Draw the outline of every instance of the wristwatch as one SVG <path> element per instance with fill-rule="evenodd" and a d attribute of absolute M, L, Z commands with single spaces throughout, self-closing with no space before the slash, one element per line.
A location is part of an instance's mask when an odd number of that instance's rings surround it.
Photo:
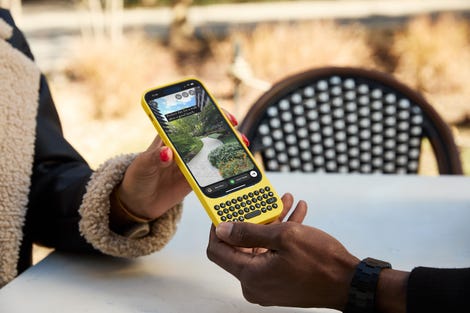
<path fill-rule="evenodd" d="M 375 313 L 375 297 L 378 279 L 382 269 L 391 268 L 391 264 L 387 262 L 371 258 L 363 259 L 356 268 L 350 287 L 348 301 L 344 313 Z"/>

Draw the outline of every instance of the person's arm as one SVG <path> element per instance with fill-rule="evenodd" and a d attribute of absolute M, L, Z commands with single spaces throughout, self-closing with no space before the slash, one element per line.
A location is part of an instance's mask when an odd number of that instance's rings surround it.
<path fill-rule="evenodd" d="M 470 308 L 470 268 L 448 268 L 450 269 L 439 268 L 417 267 L 411 271 L 409 278 L 407 292 L 407 313 L 425 312 L 429 313 L 440 312 L 468 312 Z"/>
<path fill-rule="evenodd" d="M 346 308 L 350 286 L 359 259 L 349 253 L 338 240 L 317 229 L 296 223 L 285 223 L 274 225 L 258 225 L 246 223 L 223 223 L 211 231 L 207 252 L 209 259 L 228 271 L 240 280 L 244 296 L 249 301 L 257 304 L 302 307 L 323 307 L 341 310 Z M 392 269 L 385 269 L 380 272 L 375 298 L 375 310 L 382 313 L 449 312 L 467 312 L 470 305 L 470 269 L 445 270 L 424 268 L 416 268 L 411 273 Z M 239 247 L 249 248 L 260 247 L 269 249 L 264 253 L 255 255 L 243 252 Z"/>
<path fill-rule="evenodd" d="M 48 89 L 46 81 L 42 78 L 37 124 L 35 151 L 28 212 L 25 230 L 30 238 L 39 243 L 64 250 L 81 251 L 90 251 L 92 246 L 102 252 L 120 256 L 133 256 L 147 254 L 161 248 L 171 237 L 175 229 L 175 224 L 179 217 L 180 206 L 177 205 L 190 190 L 182 175 L 174 164 L 170 149 L 170 158 L 164 162 L 160 160 L 160 151 L 168 151 L 159 140 L 155 140 L 147 150 L 137 155 L 124 155 L 111 159 L 93 172 L 83 159 L 64 138 L 56 110 Z M 151 220 L 149 232 L 151 236 L 140 244 L 134 240 L 130 241 L 122 235 L 127 231 L 120 226 L 112 224 L 128 221 L 132 222 L 131 218 L 122 215 L 116 218 L 115 206 L 110 206 L 113 202 L 112 192 L 115 188 L 120 191 L 120 197 L 130 212 L 145 219 Z M 159 218 L 168 212 L 169 216 L 164 219 Z"/>
<path fill-rule="evenodd" d="M 86 190 L 86 185 L 90 178 L 92 171 L 85 161 L 65 139 L 62 132 L 60 121 L 45 78 L 42 74 L 41 80 L 36 132 L 34 160 L 25 230 L 25 235 L 37 242 L 45 245 L 68 250 L 90 250 L 91 248 L 80 234 L 78 227 L 79 216 L 78 211 L 83 195 Z"/>
<path fill-rule="evenodd" d="M 251 302 L 267 306 L 323 307 L 343 310 L 347 302 L 350 283 L 359 259 L 352 255 L 335 239 L 326 233 L 311 227 L 292 222 L 286 222 L 278 224 L 262 225 L 246 223 L 220 223 L 216 230 L 211 231 L 207 252 L 209 259 L 228 271 L 240 280 L 244 297 Z M 244 252 L 237 247 L 253 248 L 258 247 L 269 249 L 264 253 L 254 255 Z"/>
<path fill-rule="evenodd" d="M 28 87 L 36 91 L 37 106 L 26 107 L 26 103 L 21 103 L 17 105 L 25 105 L 23 109 L 33 113 L 36 117 L 35 128 L 25 130 L 34 134 L 34 158 L 33 162 L 27 213 L 24 224 L 21 256 L 20 260 L 27 261 L 30 257 L 30 246 L 33 241 L 47 242 L 53 230 L 61 235 L 56 240 L 66 237 L 69 246 L 90 249 L 79 235 L 78 228 L 78 208 L 81 198 L 85 191 L 85 186 L 92 172 L 84 160 L 66 141 L 63 137 L 60 122 L 45 78 L 37 69 L 29 72 L 25 70 L 24 75 L 38 75 L 37 84 Z M 21 52 L 25 59 L 35 60 L 23 34 L 16 26 L 13 19 L 8 10 L 0 9 L 0 18 L 11 26 L 12 32 L 7 40 L 11 46 Z M 29 264 L 20 264 L 20 272 Z M 24 83 L 18 79 L 17 84 Z"/>
<path fill-rule="evenodd" d="M 167 149 L 156 140 L 148 150 L 138 155 L 119 156 L 107 162 L 94 173 L 85 161 L 63 136 L 60 121 L 45 77 L 37 69 L 38 83 L 28 87 L 38 92 L 37 107 L 24 107 L 36 116 L 35 128 L 34 157 L 28 198 L 28 209 L 24 223 L 21 256 L 22 262 L 30 258 L 30 247 L 33 242 L 65 250 L 80 251 L 90 251 L 96 249 L 103 252 L 121 256 L 131 256 L 147 254 L 163 246 L 173 233 L 180 214 L 180 201 L 191 190 L 171 158 L 171 153 L 166 161 L 159 162 L 159 153 Z M 128 222 L 133 219 L 126 215 L 115 218 L 115 206 L 110 204 L 113 189 L 119 190 L 131 213 L 146 218 L 151 221 L 149 236 L 141 240 L 129 240 L 121 234 L 122 227 L 114 223 Z M 1 18 L 9 24 L 14 31 L 7 41 L 27 58 L 34 60 L 25 37 L 15 25 L 8 11 L 1 9 Z M 20 273 L 29 264 L 19 264 Z M 170 201 L 168 190 L 172 190 Z"/>
<path fill-rule="evenodd" d="M 375 304 L 377 312 L 384 313 L 406 313 L 407 290 L 407 287 L 409 272 L 390 269 L 384 269 L 380 273 L 376 291 Z"/>

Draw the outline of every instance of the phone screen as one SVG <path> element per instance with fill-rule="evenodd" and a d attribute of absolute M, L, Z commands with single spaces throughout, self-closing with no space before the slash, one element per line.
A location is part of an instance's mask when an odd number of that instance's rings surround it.
<path fill-rule="evenodd" d="M 261 173 L 222 115 L 223 114 L 215 104 L 214 101 L 198 81 L 189 80 L 178 84 L 151 91 L 145 95 L 145 99 L 158 122 L 172 143 L 191 174 L 205 195 L 214 198 L 222 196 L 256 183 L 261 180 Z"/>

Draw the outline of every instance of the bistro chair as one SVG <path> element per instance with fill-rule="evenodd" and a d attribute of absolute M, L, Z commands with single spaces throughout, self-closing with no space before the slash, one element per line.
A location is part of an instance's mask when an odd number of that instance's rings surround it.
<path fill-rule="evenodd" d="M 297 171 L 308 172 L 418 174 L 422 142 L 425 137 L 430 142 L 440 174 L 463 174 L 458 150 L 449 127 L 427 101 L 419 94 L 387 74 L 378 71 L 347 67 L 327 67 L 305 71 L 283 79 L 274 85 L 258 99 L 247 113 L 239 128 L 251 142 L 250 148 L 253 153 L 260 153 L 266 171 Z"/>

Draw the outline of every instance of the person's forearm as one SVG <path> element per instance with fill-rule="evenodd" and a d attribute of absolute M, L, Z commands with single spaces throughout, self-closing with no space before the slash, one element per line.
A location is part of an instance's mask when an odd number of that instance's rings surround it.
<path fill-rule="evenodd" d="M 411 271 L 407 288 L 407 311 L 411 313 L 416 312 L 425 312 L 429 313 L 440 312 L 469 312 L 470 300 L 468 296 L 470 293 L 470 268 L 442 268 L 416 267 Z"/>
<path fill-rule="evenodd" d="M 391 269 L 383 269 L 380 274 L 376 294 L 376 308 L 379 313 L 406 313 L 406 304 L 407 284 L 409 276 L 409 272 L 400 271 Z"/>

